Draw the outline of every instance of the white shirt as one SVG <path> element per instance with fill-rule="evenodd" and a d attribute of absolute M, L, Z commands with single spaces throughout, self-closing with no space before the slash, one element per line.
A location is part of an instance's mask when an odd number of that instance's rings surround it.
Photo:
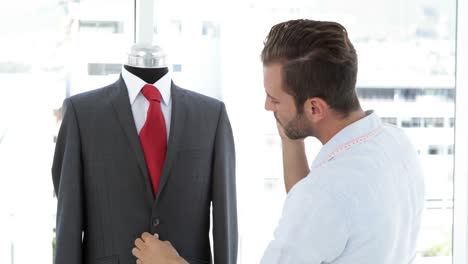
<path fill-rule="evenodd" d="M 424 184 L 422 172 L 416 151 L 402 130 L 392 125 L 382 124 L 378 116 L 370 110 L 366 117 L 344 128 L 325 144 L 313 162 L 309 175 L 294 186 L 288 194 L 279 224 L 262 260 L 261 264 L 319 264 L 323 263 L 344 264 L 412 264 L 416 254 L 416 245 L 424 202 Z"/>
<path fill-rule="evenodd" d="M 144 96 L 141 92 L 141 90 L 147 83 L 138 77 L 134 75 L 122 67 L 122 77 L 127 87 L 131 107 L 134 119 L 138 134 L 139 134 L 146 120 L 147 112 L 149 108 L 149 102 Z M 151 84 L 158 88 L 160 92 L 162 97 L 161 108 L 166 124 L 167 140 L 169 139 L 170 125 L 171 121 L 171 111 L 172 107 L 171 96 L 171 78 L 169 72 L 155 83 Z"/>

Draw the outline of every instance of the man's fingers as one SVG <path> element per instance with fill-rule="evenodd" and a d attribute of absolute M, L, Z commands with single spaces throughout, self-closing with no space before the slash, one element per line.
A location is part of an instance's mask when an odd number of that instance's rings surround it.
<path fill-rule="evenodd" d="M 137 257 L 138 258 L 142 257 L 141 256 L 141 251 L 137 248 L 133 248 L 132 251 L 133 256 Z M 138 264 L 138 261 L 137 262 Z"/>
<path fill-rule="evenodd" d="M 142 249 L 144 247 L 144 243 L 142 239 L 138 238 L 135 240 L 135 245 L 138 249 Z"/>
<path fill-rule="evenodd" d="M 179 256 L 179 254 L 176 249 L 172 246 L 171 242 L 167 241 L 164 241 L 165 245 L 169 247 L 169 249 L 173 251 L 173 253 L 177 256 Z"/>
<path fill-rule="evenodd" d="M 150 241 L 153 240 L 154 240 L 154 236 L 147 232 L 144 232 L 141 237 L 145 243 Z"/>

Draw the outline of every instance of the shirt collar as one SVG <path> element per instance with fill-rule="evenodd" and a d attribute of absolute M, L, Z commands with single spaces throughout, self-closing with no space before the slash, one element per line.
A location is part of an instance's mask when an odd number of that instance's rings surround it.
<path fill-rule="evenodd" d="M 130 101 L 131 106 L 134 102 L 144 85 L 148 84 L 137 76 L 136 76 L 128 71 L 122 65 L 122 77 L 127 87 Z M 158 88 L 161 94 L 163 102 L 166 106 L 170 103 L 171 97 L 171 77 L 169 72 L 166 74 L 156 82 L 153 85 Z"/>
<path fill-rule="evenodd" d="M 341 130 L 335 135 L 323 146 L 313 162 L 312 167 L 318 167 L 329 159 L 335 152 L 338 153 L 341 149 L 345 147 L 349 144 L 360 142 L 360 140 L 372 135 L 376 132 L 382 127 L 382 123 L 380 119 L 374 111 L 370 110 L 371 111 L 366 111 L 366 116 L 363 118 L 349 125 Z"/>

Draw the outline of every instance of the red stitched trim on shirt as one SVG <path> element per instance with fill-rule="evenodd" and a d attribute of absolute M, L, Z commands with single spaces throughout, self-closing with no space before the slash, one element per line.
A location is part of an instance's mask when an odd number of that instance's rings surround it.
<path fill-rule="evenodd" d="M 316 166 L 314 167 L 316 168 L 320 167 L 327 163 L 337 155 L 342 152 L 348 149 L 357 144 L 359 144 L 378 134 L 382 128 L 382 126 L 379 127 L 371 131 L 370 132 L 359 137 L 349 141 L 343 144 L 338 147 L 326 158 Z"/>

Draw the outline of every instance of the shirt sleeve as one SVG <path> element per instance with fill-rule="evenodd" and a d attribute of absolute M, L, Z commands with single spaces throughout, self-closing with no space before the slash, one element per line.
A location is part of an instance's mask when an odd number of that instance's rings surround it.
<path fill-rule="evenodd" d="M 348 216 L 346 200 L 333 194 L 329 189 L 323 186 L 319 187 L 299 182 L 290 192 L 284 206 L 282 216 L 274 235 L 274 239 L 270 243 L 261 261 L 262 264 L 278 264 L 283 263 L 300 264 L 304 263 L 311 264 L 316 264 L 332 262 L 340 256 L 343 252 L 349 239 Z"/>

